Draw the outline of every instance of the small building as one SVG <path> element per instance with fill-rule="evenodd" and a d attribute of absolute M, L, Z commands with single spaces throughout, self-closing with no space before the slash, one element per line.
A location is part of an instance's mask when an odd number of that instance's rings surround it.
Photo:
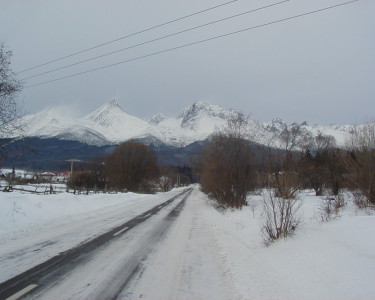
<path fill-rule="evenodd" d="M 56 175 L 52 177 L 52 179 L 51 180 L 56 183 L 66 183 L 70 177 L 70 172 L 66 171 L 63 172 L 57 173 L 56 174 Z"/>
<path fill-rule="evenodd" d="M 44 172 L 39 174 L 39 179 L 41 179 L 43 181 L 47 182 L 51 182 L 54 176 L 56 176 L 56 174 L 51 172 Z"/>

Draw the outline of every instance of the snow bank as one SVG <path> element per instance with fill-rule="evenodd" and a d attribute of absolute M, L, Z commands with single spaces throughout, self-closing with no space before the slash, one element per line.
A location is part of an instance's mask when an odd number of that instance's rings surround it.
<path fill-rule="evenodd" d="M 373 283 L 375 276 L 375 216 L 359 212 L 353 207 L 347 208 L 339 219 L 326 223 L 320 223 L 318 215 L 319 198 L 305 192 L 301 197 L 303 201 L 304 226 L 294 237 L 276 242 L 269 247 L 262 246 L 262 239 L 260 235 L 261 213 L 261 196 L 253 196 L 250 202 L 255 206 L 254 217 L 251 205 L 239 211 L 226 210 L 223 214 L 213 208 L 204 210 L 216 242 L 217 248 L 233 284 L 238 294 L 235 298 L 246 299 L 373 299 L 375 294 L 375 287 Z"/>
<path fill-rule="evenodd" d="M 16 230 L 25 227 L 46 222 L 53 222 L 53 220 L 68 216 L 73 218 L 82 214 L 95 214 L 101 212 L 105 209 L 113 206 L 120 205 L 125 201 L 133 201 L 137 199 L 145 197 L 145 195 L 140 195 L 132 193 L 122 194 L 99 194 L 87 196 L 67 193 L 52 195 L 44 195 L 24 194 L 16 192 L 10 193 L 0 193 L 0 233 L 12 230 Z"/>

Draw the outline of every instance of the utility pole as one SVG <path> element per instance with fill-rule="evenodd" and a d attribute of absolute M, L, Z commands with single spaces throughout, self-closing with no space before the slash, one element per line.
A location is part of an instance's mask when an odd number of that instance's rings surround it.
<path fill-rule="evenodd" d="M 74 162 L 79 162 L 82 160 L 74 159 L 68 159 L 70 160 L 65 160 L 71 163 L 71 172 L 70 177 L 72 180 L 73 176 L 73 168 Z"/>

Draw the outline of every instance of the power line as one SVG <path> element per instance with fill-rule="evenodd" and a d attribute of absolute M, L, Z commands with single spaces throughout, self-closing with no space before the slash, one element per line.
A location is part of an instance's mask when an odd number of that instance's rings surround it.
<path fill-rule="evenodd" d="M 309 15 L 328 10 L 353 3 L 359 1 L 359 0 L 350 1 L 316 10 L 301 14 L 285 18 L 270 22 L 255 26 L 232 32 L 216 36 L 198 41 L 167 49 L 149 54 L 130 59 L 112 64 L 77 73 L 47 81 L 24 87 L 28 88 L 46 84 L 58 81 L 72 77 L 81 75 L 112 67 L 122 64 L 128 63 L 134 61 L 140 60 L 149 57 L 154 56 L 165 53 L 180 49 L 199 44 L 222 38 L 234 35 L 248 31 L 275 24 L 294 19 Z"/>
<path fill-rule="evenodd" d="M 47 71 L 21 79 L 21 81 L 37 77 L 64 69 L 97 59 L 118 53 L 147 44 L 168 38 L 174 36 L 208 26 L 231 19 L 235 18 L 251 13 L 278 5 L 291 1 L 289 0 L 285 0 L 280 2 L 279 2 L 248 11 L 217 20 L 204 24 L 187 29 L 157 38 L 144 42 L 140 43 L 124 48 L 111 52 L 107 53 L 91 58 L 74 63 Z"/>
<path fill-rule="evenodd" d="M 175 19 L 166 22 L 161 24 L 144 29 L 139 31 L 119 38 L 100 44 L 80 51 L 49 61 L 24 70 L 22 70 L 16 73 L 17 74 L 23 73 L 43 66 L 48 65 L 61 60 L 83 53 L 90 51 L 109 44 L 114 43 L 127 38 L 156 29 L 169 24 L 174 23 L 193 16 L 212 10 L 231 4 L 240 0 L 231 0 L 233 1 L 226 2 L 197 12 Z"/>

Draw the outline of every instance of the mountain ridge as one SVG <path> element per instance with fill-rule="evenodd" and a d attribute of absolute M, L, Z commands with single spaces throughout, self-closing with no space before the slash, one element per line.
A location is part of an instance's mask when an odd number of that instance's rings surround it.
<path fill-rule="evenodd" d="M 19 121 L 27 124 L 27 128 L 24 132 L 24 137 L 56 138 L 64 140 L 79 141 L 91 145 L 101 146 L 118 144 L 132 139 L 141 140 L 147 143 L 163 143 L 169 146 L 178 147 L 184 147 L 196 142 L 207 140 L 213 133 L 224 128 L 228 119 L 239 113 L 232 109 L 227 109 L 217 105 L 212 105 L 205 101 L 197 101 L 184 109 L 175 117 L 167 117 L 161 113 L 155 115 L 148 120 L 144 120 L 126 113 L 115 99 L 109 101 L 91 113 L 83 117 L 75 118 L 64 116 L 52 109 L 47 109 L 35 114 L 25 116 Z M 261 123 L 248 118 L 248 132 L 251 132 L 249 140 L 260 144 L 266 145 L 276 136 L 293 127 L 298 128 L 301 133 L 314 137 L 320 134 L 334 136 L 337 146 L 344 147 L 345 142 L 353 131 L 356 126 L 346 125 L 331 125 L 327 126 L 317 125 L 310 126 L 307 122 L 287 124 L 278 117 L 269 122 Z"/>

